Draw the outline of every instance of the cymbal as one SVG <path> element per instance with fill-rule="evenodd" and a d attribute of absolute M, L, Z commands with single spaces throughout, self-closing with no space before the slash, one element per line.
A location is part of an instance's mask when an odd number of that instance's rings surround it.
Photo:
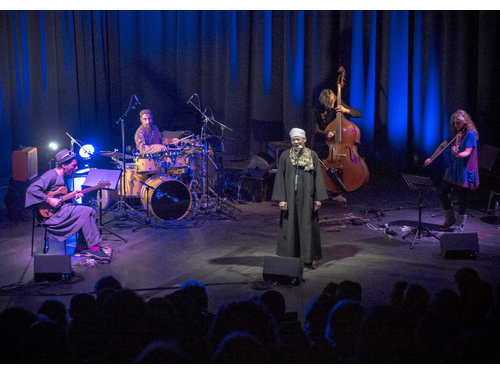
<path fill-rule="evenodd" d="M 115 152 L 107 151 L 102 151 L 98 153 L 103 156 L 110 157 L 119 158 L 123 158 L 123 154 L 119 152 L 113 151 Z M 125 159 L 133 159 L 133 156 L 126 154 L 125 155 Z"/>
<path fill-rule="evenodd" d="M 208 136 L 201 138 L 197 139 L 193 139 L 186 142 L 187 143 L 192 143 L 203 142 L 203 141 L 212 137 L 214 137 L 214 135 L 208 135 Z"/>

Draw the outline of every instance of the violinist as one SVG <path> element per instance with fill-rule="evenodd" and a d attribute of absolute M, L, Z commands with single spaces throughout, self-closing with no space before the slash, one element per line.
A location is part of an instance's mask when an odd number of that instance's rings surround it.
<path fill-rule="evenodd" d="M 425 166 L 429 165 L 447 146 L 451 146 L 450 160 L 444 175 L 439 196 L 441 202 L 445 213 L 445 221 L 441 228 L 443 230 L 447 230 L 455 224 L 454 233 L 462 233 L 467 218 L 466 211 L 468 203 L 468 191 L 476 189 L 479 185 L 479 177 L 477 153 L 477 149 L 478 133 L 475 125 L 468 114 L 463 110 L 458 110 L 451 116 L 450 123 L 450 135 L 436 150 L 432 156 L 425 161 Z M 458 193 L 459 199 L 459 206 L 457 219 L 455 216 L 451 200 L 449 196 L 452 190 Z"/>

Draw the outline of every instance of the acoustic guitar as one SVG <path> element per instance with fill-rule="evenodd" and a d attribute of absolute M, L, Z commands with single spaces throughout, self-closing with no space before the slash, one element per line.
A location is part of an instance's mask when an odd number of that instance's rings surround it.
<path fill-rule="evenodd" d="M 49 191 L 45 192 L 49 198 L 57 198 L 61 200 L 61 204 L 66 201 L 74 198 L 78 192 L 77 193 L 77 191 L 72 192 L 67 194 L 67 186 L 62 186 L 54 191 Z M 53 207 L 46 202 L 42 202 L 38 207 L 40 215 L 45 218 L 49 218 L 56 212 L 60 209 L 61 205 Z M 99 184 L 85 189 L 80 191 L 79 193 L 85 194 L 94 190 L 104 188 L 111 184 L 108 182 L 100 182 Z"/>

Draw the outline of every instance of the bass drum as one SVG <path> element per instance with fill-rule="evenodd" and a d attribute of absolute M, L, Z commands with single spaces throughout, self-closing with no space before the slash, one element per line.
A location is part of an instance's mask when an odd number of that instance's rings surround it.
<path fill-rule="evenodd" d="M 149 210 L 149 214 L 155 216 L 160 220 L 179 220 L 185 217 L 191 208 L 192 200 L 190 191 L 184 183 L 167 176 L 161 175 L 157 175 L 147 180 L 146 183 L 150 188 L 143 186 L 141 190 L 141 201 L 145 210 Z"/>

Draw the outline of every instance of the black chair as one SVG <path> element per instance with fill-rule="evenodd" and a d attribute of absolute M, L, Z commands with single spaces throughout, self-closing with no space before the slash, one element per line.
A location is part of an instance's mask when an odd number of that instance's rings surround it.
<path fill-rule="evenodd" d="M 32 211 L 33 218 L 32 219 L 32 233 L 31 252 L 31 256 L 34 257 L 34 245 L 35 227 L 41 227 L 43 231 L 43 236 L 44 240 L 43 247 L 43 252 L 44 254 L 48 253 L 49 249 L 49 241 L 47 229 L 44 225 L 46 219 L 41 216 L 36 207 Z M 66 240 L 64 240 L 64 249 L 66 255 L 67 253 Z"/>

